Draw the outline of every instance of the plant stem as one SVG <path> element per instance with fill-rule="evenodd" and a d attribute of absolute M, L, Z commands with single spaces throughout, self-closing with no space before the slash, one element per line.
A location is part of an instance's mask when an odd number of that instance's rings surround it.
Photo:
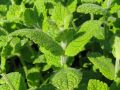
<path fill-rule="evenodd" d="M 62 65 L 66 64 L 67 58 L 67 56 L 63 55 L 61 55 L 61 65 Z M 63 49 L 64 50 L 65 50 L 67 43 L 62 41 L 61 42 L 61 46 Z"/>
<path fill-rule="evenodd" d="M 22 58 L 22 56 L 18 53 L 15 55 L 18 56 L 23 67 L 24 73 L 25 71 L 26 79 L 27 77 L 27 73 L 28 75 L 27 68 L 27 67 L 25 63 Z"/>
<path fill-rule="evenodd" d="M 12 5 L 14 5 L 15 4 L 15 0 L 11 0 Z"/>
<path fill-rule="evenodd" d="M 118 74 L 120 69 L 120 59 L 118 58 L 116 58 L 115 67 L 115 78 L 118 78 Z"/>
<path fill-rule="evenodd" d="M 94 14 L 92 13 L 90 14 L 91 20 L 94 20 Z"/>
<path fill-rule="evenodd" d="M 108 0 L 107 5 L 107 9 L 110 8 L 112 1 L 110 0 Z"/>
<path fill-rule="evenodd" d="M 1 74 L 4 79 L 6 83 L 10 88 L 11 90 L 15 90 L 15 88 L 7 76 L 6 73 L 3 73 L 0 67 L 0 72 L 2 72 L 2 74 Z"/>

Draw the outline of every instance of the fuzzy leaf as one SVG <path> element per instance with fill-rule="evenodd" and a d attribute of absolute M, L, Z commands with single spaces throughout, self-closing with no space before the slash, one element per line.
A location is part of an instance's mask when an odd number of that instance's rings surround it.
<path fill-rule="evenodd" d="M 9 73 L 9 74 L 7 74 L 7 76 L 10 82 L 10 81 L 15 89 L 15 90 L 27 90 L 25 82 L 22 76 L 21 76 L 21 74 L 17 72 Z M 12 89 L 10 89 L 10 87 L 7 85 L 6 84 L 2 84 L 5 85 L 2 87 L 7 88 L 2 90 L 12 90 Z M 5 81 L 3 77 L 0 79 L 3 80 L 3 82 L 5 83 Z M 2 86 L 0 87 L 1 88 Z M 5 86 L 5 87 L 4 86 Z M 9 88 L 9 89 L 8 89 Z M 1 90 L 1 89 L 0 90 Z"/>
<path fill-rule="evenodd" d="M 81 0 L 82 3 L 97 3 L 95 2 L 100 3 L 104 0 Z"/>
<path fill-rule="evenodd" d="M 53 77 L 51 81 L 53 86 L 54 86 L 60 90 L 73 90 L 73 89 L 78 87 L 78 85 L 80 82 L 82 78 L 82 74 L 77 70 L 72 68 L 66 68 L 64 69 L 63 69 L 57 72 Z"/>
<path fill-rule="evenodd" d="M 87 90 L 109 90 L 109 89 L 106 83 L 104 83 L 101 81 L 93 79 L 89 80 L 89 81 L 88 85 Z"/>
<path fill-rule="evenodd" d="M 111 80 L 113 80 L 115 76 L 115 69 L 113 64 L 112 63 L 111 59 L 109 58 L 107 58 L 103 56 L 98 53 L 90 53 L 88 56 L 89 60 L 92 62 L 95 67 L 99 69 L 102 74 L 107 78 Z"/>
<path fill-rule="evenodd" d="M 12 22 L 17 22 L 21 21 L 23 13 L 25 9 L 25 7 L 21 5 L 12 5 L 9 7 L 9 11 L 7 13 L 7 20 L 11 21 Z"/>
<path fill-rule="evenodd" d="M 80 5 L 77 9 L 77 12 L 84 13 L 85 14 L 89 14 L 87 13 L 92 14 L 90 13 L 95 14 L 104 14 L 105 12 L 105 11 L 101 6 L 94 4 L 86 3 L 88 4 L 84 4 Z"/>
<path fill-rule="evenodd" d="M 0 85 L 0 90 L 10 90 L 10 89 L 7 84 L 2 84 L 4 85 Z"/>
<path fill-rule="evenodd" d="M 46 49 L 52 51 L 50 52 L 56 55 L 64 54 L 63 53 L 63 49 L 50 37 L 46 34 L 40 30 L 25 29 L 21 29 L 23 30 L 18 30 L 10 34 L 10 36 L 17 36 L 29 38 L 31 40 L 35 43 L 39 45 L 40 46 L 44 47 Z"/>
<path fill-rule="evenodd" d="M 74 56 L 84 49 L 84 47 L 90 40 L 94 35 L 96 32 L 96 30 L 100 28 L 101 22 L 94 20 L 90 20 L 92 21 L 88 21 L 83 24 L 80 29 L 78 33 L 79 34 L 80 33 L 84 33 L 85 31 L 85 34 L 81 35 L 83 36 L 80 36 L 68 44 L 67 48 L 66 49 L 65 54 L 68 56 Z"/>
<path fill-rule="evenodd" d="M 33 9 L 25 9 L 24 15 L 23 18 L 24 16 L 23 20 L 26 25 L 31 26 L 35 26 L 37 23 L 37 16 L 34 10 L 33 12 Z"/>
<path fill-rule="evenodd" d="M 46 61 L 46 63 L 50 66 L 61 67 L 60 58 L 60 56 L 57 56 L 53 54 L 49 51 L 42 47 L 40 48 L 41 50 L 42 53 L 43 51 Z"/>
<path fill-rule="evenodd" d="M 55 6 L 51 17 L 53 21 L 57 24 L 58 27 L 60 27 L 64 26 L 65 29 L 67 29 L 71 20 L 72 16 L 72 15 L 67 8 L 63 6 L 63 5 L 59 3 L 60 4 L 58 4 Z M 58 13 L 58 11 L 59 11 L 59 12 Z"/>
<path fill-rule="evenodd" d="M 120 58 L 120 37 L 119 36 L 115 36 L 114 41 L 114 43 L 112 47 L 113 48 L 112 52 L 115 58 Z"/>

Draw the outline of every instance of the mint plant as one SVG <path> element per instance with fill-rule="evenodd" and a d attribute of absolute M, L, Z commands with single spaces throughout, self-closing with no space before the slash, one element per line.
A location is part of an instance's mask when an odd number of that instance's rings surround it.
<path fill-rule="evenodd" d="M 1 0 L 0 3 L 0 65 L 0 90 L 120 90 L 120 57 L 119 53 L 120 41 L 120 1 L 118 0 Z"/>

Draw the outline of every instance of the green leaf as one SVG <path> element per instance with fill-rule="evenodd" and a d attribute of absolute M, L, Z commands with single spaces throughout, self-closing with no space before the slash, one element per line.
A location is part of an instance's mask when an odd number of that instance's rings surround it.
<path fill-rule="evenodd" d="M 45 55 L 39 55 L 33 62 L 33 64 L 36 64 L 45 63 Z"/>
<path fill-rule="evenodd" d="M 90 40 L 94 35 L 94 34 L 97 32 L 95 31 L 100 29 L 101 22 L 100 21 L 92 20 L 90 21 L 88 21 L 83 24 L 80 29 L 78 33 L 79 34 L 80 33 L 84 33 L 84 32 L 86 33 L 82 35 L 77 38 L 68 44 L 67 49 L 66 47 L 65 54 L 68 56 L 74 56 L 78 54 L 78 53 L 84 49 L 84 47 Z"/>
<path fill-rule="evenodd" d="M 67 7 L 67 9 L 71 12 L 69 13 L 73 13 L 76 9 L 77 5 L 77 0 L 70 0 L 66 3 L 68 4 Z"/>
<path fill-rule="evenodd" d="M 29 87 L 34 87 L 37 86 L 35 87 L 39 86 L 41 79 L 42 78 L 40 74 L 40 70 L 38 66 L 38 68 L 36 67 L 32 67 L 34 68 L 29 69 L 27 75 L 27 80 Z"/>
<path fill-rule="evenodd" d="M 44 85 L 41 87 L 37 89 L 39 90 L 56 90 L 56 88 L 50 84 L 46 84 L 48 85 Z"/>
<path fill-rule="evenodd" d="M 50 66 L 61 67 L 60 58 L 60 56 L 57 56 L 53 54 L 49 51 L 42 47 L 40 48 L 41 50 L 42 53 L 43 51 L 46 61 L 46 63 Z"/>
<path fill-rule="evenodd" d="M 118 0 L 104 0 L 104 4 L 103 2 L 102 7 L 107 9 L 111 8 L 113 2 Z"/>
<path fill-rule="evenodd" d="M 82 78 L 82 74 L 77 70 L 72 68 L 65 68 L 63 69 L 62 69 L 55 74 L 52 78 L 51 81 L 52 85 L 59 89 L 60 90 L 73 90 L 73 89 L 78 87 L 78 85 L 80 82 Z"/>
<path fill-rule="evenodd" d="M 38 14 L 39 15 L 44 12 L 46 11 L 45 2 L 47 0 L 37 0 L 33 3 L 35 3 L 35 6 L 37 10 Z"/>
<path fill-rule="evenodd" d="M 81 0 L 82 3 L 99 3 L 103 2 L 103 0 Z"/>
<path fill-rule="evenodd" d="M 51 17 L 54 22 L 56 23 L 59 28 L 64 26 L 64 29 L 67 29 L 72 18 L 72 14 L 69 12 L 67 8 L 62 5 L 62 4 L 59 3 L 54 7 L 53 12 Z M 59 12 L 58 13 L 58 11 L 59 11 Z"/>
<path fill-rule="evenodd" d="M 34 10 L 32 9 L 25 9 L 24 14 L 23 18 L 24 16 L 23 22 L 28 26 L 36 26 L 37 24 L 37 16 Z"/>
<path fill-rule="evenodd" d="M 78 12 L 86 14 L 89 14 L 87 13 L 92 14 L 90 13 L 95 14 L 97 15 L 98 14 L 102 15 L 106 12 L 105 11 L 101 6 L 94 4 L 87 3 L 85 4 L 80 5 L 77 9 L 77 13 Z"/>
<path fill-rule="evenodd" d="M 119 36 L 115 36 L 114 41 L 112 48 L 112 52 L 115 58 L 120 58 L 120 37 Z"/>
<path fill-rule="evenodd" d="M 10 36 L 16 36 L 29 38 L 31 40 L 35 43 L 39 45 L 40 46 L 44 47 L 45 49 L 50 50 L 50 52 L 56 55 L 60 55 L 63 54 L 63 49 L 60 47 L 62 46 L 60 46 L 50 37 L 46 34 L 40 30 L 26 29 L 20 29 L 22 30 L 18 30 L 10 34 Z"/>
<path fill-rule="evenodd" d="M 115 69 L 113 63 L 112 65 L 112 60 L 109 58 L 105 58 L 107 57 L 100 55 L 102 54 L 96 53 L 90 53 L 88 56 L 89 60 L 92 62 L 95 67 L 99 69 L 102 74 L 107 78 L 111 80 L 113 80 L 115 76 Z"/>
<path fill-rule="evenodd" d="M 21 74 L 17 72 L 15 72 L 7 74 L 7 77 L 12 84 L 15 89 L 16 90 L 27 90 L 26 85 L 24 79 L 21 75 Z M 8 84 L 6 85 L 7 84 L 2 84 L 5 85 L 0 87 L 0 88 L 4 87 L 4 89 L 3 90 L 12 90 L 7 88 L 9 88 Z M 3 80 L 4 83 L 6 83 L 4 77 L 2 77 L 1 80 Z M 1 90 L 3 89 L 0 89 Z"/>
<path fill-rule="evenodd" d="M 7 13 L 7 20 L 11 21 L 12 22 L 17 22 L 22 21 L 23 13 L 25 9 L 26 8 L 22 5 L 12 5 L 9 7 L 9 11 Z"/>
<path fill-rule="evenodd" d="M 104 83 L 101 81 L 93 79 L 90 79 L 88 85 L 87 90 L 109 90 L 109 89 L 106 83 Z"/>
<path fill-rule="evenodd" d="M 115 14 L 113 13 L 117 13 L 120 9 L 120 5 L 116 4 L 112 6 L 110 10 L 110 13 Z"/>
<path fill-rule="evenodd" d="M 10 89 L 7 84 L 2 84 L 4 85 L 0 85 L 0 90 L 10 90 Z"/>
<path fill-rule="evenodd" d="M 117 78 L 117 80 L 116 78 L 112 84 L 111 83 L 110 90 L 120 90 L 120 78 Z"/>
<path fill-rule="evenodd" d="M 0 5 L 0 15 L 2 12 L 2 14 L 7 12 L 7 5 Z"/>
<path fill-rule="evenodd" d="M 8 33 L 5 29 L 1 28 L 0 29 L 0 36 L 3 35 L 7 35 Z"/>

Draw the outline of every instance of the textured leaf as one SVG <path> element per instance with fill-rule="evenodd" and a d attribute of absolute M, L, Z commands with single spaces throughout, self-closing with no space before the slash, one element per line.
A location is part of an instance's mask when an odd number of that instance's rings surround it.
<path fill-rule="evenodd" d="M 33 64 L 36 64 L 45 63 L 45 56 L 43 55 L 39 55 L 33 62 Z"/>
<path fill-rule="evenodd" d="M 77 4 L 77 0 L 69 0 L 67 4 L 68 4 L 67 7 L 67 9 L 71 12 L 69 13 L 73 13 L 76 9 Z"/>
<path fill-rule="evenodd" d="M 7 77 L 8 77 L 9 81 L 10 81 L 15 89 L 15 90 L 27 90 L 26 85 L 24 80 L 20 73 L 17 72 L 9 73 L 9 74 L 7 74 Z M 4 89 L 3 90 L 11 90 L 11 89 L 8 89 L 9 87 L 8 85 L 5 84 L 3 84 L 4 86 L 2 86 L 0 87 L 1 88 L 1 87 L 4 87 Z M 3 82 L 5 82 L 4 78 L 2 77 L 1 80 L 3 80 Z M 7 88 L 5 89 L 5 88 Z M 5 86 L 5 87 L 4 86 Z M 0 90 L 1 90 L 1 89 Z"/>
<path fill-rule="evenodd" d="M 67 29 L 69 25 L 70 21 L 72 17 L 72 15 L 68 10 L 68 9 L 61 4 L 60 3 L 55 6 L 51 17 L 54 22 L 56 22 L 57 26 L 59 27 L 64 26 L 65 29 Z M 58 13 L 58 11 L 59 11 L 59 12 Z"/>
<path fill-rule="evenodd" d="M 87 13 L 92 14 L 90 13 L 95 14 L 104 14 L 105 12 L 105 11 L 101 6 L 94 4 L 86 3 L 88 4 L 84 4 L 80 5 L 77 9 L 77 12 L 84 13 L 85 14 L 89 14 Z"/>
<path fill-rule="evenodd" d="M 120 90 L 120 78 L 117 78 L 117 80 L 116 78 L 112 84 L 111 83 L 110 90 Z"/>
<path fill-rule="evenodd" d="M 38 14 L 39 15 L 45 11 L 46 10 L 45 5 L 45 1 L 47 0 L 36 0 L 35 2 L 35 6 L 37 10 Z"/>
<path fill-rule="evenodd" d="M 53 39 L 46 34 L 40 30 L 25 29 L 21 29 L 23 30 L 18 30 L 10 34 L 10 36 L 17 36 L 29 38 L 31 40 L 35 43 L 39 45 L 40 46 L 44 47 L 45 49 L 50 50 L 53 54 L 58 55 L 63 54 L 63 49 L 54 41 L 53 40 Z"/>
<path fill-rule="evenodd" d="M 35 87 L 39 86 L 39 84 L 41 80 L 40 69 L 36 67 L 34 68 L 32 68 L 28 70 L 27 76 L 27 80 L 29 87 L 34 87 L 37 86 Z"/>
<path fill-rule="evenodd" d="M 113 64 L 112 63 L 110 58 L 107 58 L 103 56 L 98 53 L 90 53 L 88 56 L 89 60 L 93 63 L 95 67 L 99 69 L 102 74 L 107 78 L 111 80 L 113 80 L 115 76 L 115 69 Z"/>
<path fill-rule="evenodd" d="M 51 81 L 52 85 L 56 87 L 60 90 L 73 90 L 73 89 L 78 87 L 78 85 L 80 82 L 82 78 L 82 77 L 81 73 L 77 70 L 72 68 L 67 68 L 63 69 L 57 72 L 53 77 Z"/>
<path fill-rule="evenodd" d="M 81 36 L 80 36 L 68 44 L 67 48 L 66 49 L 65 54 L 68 56 L 74 56 L 84 49 L 84 47 L 90 40 L 94 35 L 95 34 L 97 29 L 99 30 L 100 28 L 101 22 L 94 20 L 90 21 L 88 21 L 83 24 L 80 29 L 78 33 L 78 34 L 81 33 L 85 32 L 85 34 L 84 34 Z"/>
<path fill-rule="evenodd" d="M 21 5 L 13 5 L 9 7 L 9 11 L 7 13 L 7 20 L 11 21 L 12 22 L 17 22 L 21 21 L 23 13 L 25 9 L 25 7 Z"/>
<path fill-rule="evenodd" d="M 38 88 L 38 90 L 56 90 L 56 88 L 50 84 L 46 85 L 41 86 L 43 87 Z"/>
<path fill-rule="evenodd" d="M 81 0 L 81 2 L 86 3 L 97 3 L 95 2 L 100 3 L 104 0 Z"/>
<path fill-rule="evenodd" d="M 89 80 L 89 81 L 88 85 L 87 90 L 109 90 L 109 89 L 106 83 L 104 83 L 101 81 L 93 79 Z"/>
<path fill-rule="evenodd" d="M 102 7 L 107 9 L 111 7 L 113 2 L 115 1 L 116 2 L 118 0 L 105 0 L 103 4 L 102 3 Z"/>
<path fill-rule="evenodd" d="M 10 89 L 7 84 L 2 84 L 4 85 L 0 85 L 0 90 L 10 90 Z"/>
<path fill-rule="evenodd" d="M 0 48 L 4 46 L 5 46 L 7 40 L 8 40 L 7 36 L 0 36 Z"/>
<path fill-rule="evenodd" d="M 7 12 L 7 5 L 0 5 L 0 14 L 1 14 L 5 15 L 3 14 Z"/>
<path fill-rule="evenodd" d="M 5 29 L 1 28 L 0 29 L 0 36 L 3 35 L 7 35 L 8 33 Z"/>
<path fill-rule="evenodd" d="M 116 4 L 112 6 L 110 11 L 113 15 L 113 13 L 117 13 L 120 9 L 120 5 Z"/>
<path fill-rule="evenodd" d="M 112 47 L 113 48 L 112 52 L 115 58 L 120 58 L 120 37 L 119 36 L 115 36 L 114 41 L 114 43 Z"/>
<path fill-rule="evenodd" d="M 37 23 L 37 17 L 34 10 L 32 9 L 25 9 L 24 16 L 22 17 L 24 17 L 23 21 L 26 25 L 31 26 L 35 26 Z"/>
<path fill-rule="evenodd" d="M 42 47 L 41 48 L 41 52 L 43 52 L 46 60 L 46 63 L 50 66 L 61 67 L 60 58 L 60 56 L 57 56 L 53 54 L 49 51 Z"/>

